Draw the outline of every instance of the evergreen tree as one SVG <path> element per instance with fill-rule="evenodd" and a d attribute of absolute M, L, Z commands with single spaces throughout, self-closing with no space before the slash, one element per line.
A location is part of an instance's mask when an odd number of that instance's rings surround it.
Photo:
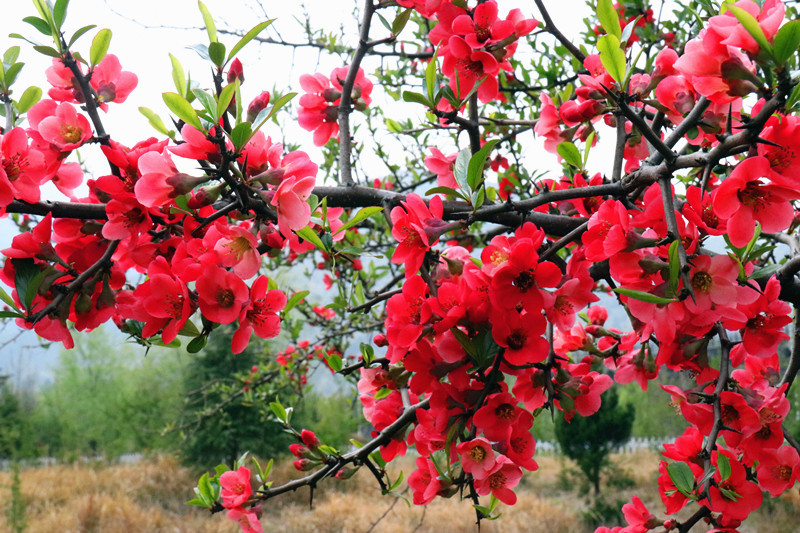
<path fill-rule="evenodd" d="M 598 412 L 588 417 L 575 416 L 569 423 L 562 416 L 557 419 L 555 427 L 556 437 L 564 454 L 577 463 L 579 467 L 593 487 L 595 495 L 600 494 L 600 472 L 610 463 L 609 456 L 613 448 L 625 442 L 630 438 L 635 415 L 635 408 L 630 404 L 620 406 L 616 388 L 611 388 L 602 395 L 602 404 Z"/>

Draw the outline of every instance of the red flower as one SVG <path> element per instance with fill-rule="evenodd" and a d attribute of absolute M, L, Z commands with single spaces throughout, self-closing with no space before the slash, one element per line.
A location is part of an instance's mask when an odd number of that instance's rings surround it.
<path fill-rule="evenodd" d="M 250 296 L 249 300 L 239 315 L 239 326 L 233 336 L 232 343 L 232 352 L 236 354 L 241 353 L 246 347 L 253 332 L 260 338 L 268 339 L 277 336 L 280 332 L 280 318 L 277 313 L 285 307 L 287 300 L 285 294 L 279 290 L 268 290 L 269 279 L 265 276 L 261 276 L 254 281 L 250 290 Z"/>
<path fill-rule="evenodd" d="M 490 493 L 502 502 L 508 505 L 514 505 L 517 499 L 516 495 L 511 489 L 515 487 L 520 481 L 522 474 L 520 467 L 515 464 L 506 456 L 500 455 L 494 468 L 491 470 L 486 478 L 474 481 L 476 492 L 480 495 L 486 495 Z"/>
<path fill-rule="evenodd" d="M 234 273 L 218 267 L 205 270 L 196 282 L 200 311 L 207 319 L 220 324 L 228 324 L 237 319 L 248 296 L 248 289 L 244 282 Z"/>
<path fill-rule="evenodd" d="M 434 196 L 430 202 L 430 207 L 426 206 L 423 200 L 417 195 L 412 193 L 407 196 L 406 201 L 401 202 L 403 207 L 396 207 L 391 210 L 392 230 L 392 235 L 399 243 L 394 252 L 391 261 L 395 264 L 404 264 L 406 278 L 409 278 L 419 270 L 423 262 L 425 253 L 438 241 L 438 235 L 435 229 L 442 221 L 443 205 L 440 197 Z"/>
<path fill-rule="evenodd" d="M 225 472 L 220 476 L 221 494 L 223 502 L 223 507 L 230 509 L 239 507 L 246 503 L 252 494 L 251 479 L 251 474 L 249 469 L 241 465 L 236 471 L 229 471 Z"/>

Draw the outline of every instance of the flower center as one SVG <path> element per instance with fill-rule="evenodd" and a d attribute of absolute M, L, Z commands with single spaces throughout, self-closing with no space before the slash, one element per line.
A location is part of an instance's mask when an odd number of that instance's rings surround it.
<path fill-rule="evenodd" d="M 481 462 L 485 458 L 487 454 L 483 447 L 479 446 L 475 446 L 470 452 L 470 458 L 475 462 Z"/>
<path fill-rule="evenodd" d="M 691 284 L 693 288 L 697 291 L 705 293 L 709 292 L 711 288 L 713 279 L 707 272 L 703 271 L 698 271 L 692 278 Z"/>
<path fill-rule="evenodd" d="M 521 271 L 513 283 L 514 285 L 519 291 L 524 293 L 534 287 L 535 283 L 535 278 L 533 273 L 531 270 Z"/>
<path fill-rule="evenodd" d="M 498 418 L 502 420 L 509 421 L 514 418 L 514 407 L 510 404 L 506 403 L 500 405 L 496 408 L 495 413 Z"/>
<path fill-rule="evenodd" d="M 216 292 L 216 300 L 218 304 L 221 308 L 229 308 L 233 305 L 235 301 L 235 297 L 234 292 L 230 289 L 224 289 L 220 287 Z"/>
<path fill-rule="evenodd" d="M 63 138 L 67 143 L 71 144 L 75 144 L 81 139 L 82 131 L 81 129 L 77 127 L 72 125 L 64 124 L 61 128 L 61 134 Z"/>

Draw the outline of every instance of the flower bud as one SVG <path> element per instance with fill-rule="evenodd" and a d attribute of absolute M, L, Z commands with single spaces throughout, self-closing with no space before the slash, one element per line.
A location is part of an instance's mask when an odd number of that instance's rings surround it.
<path fill-rule="evenodd" d="M 306 458 L 294 460 L 293 464 L 296 469 L 301 472 L 308 471 L 314 468 L 317 464 L 319 463 Z"/>
<path fill-rule="evenodd" d="M 178 173 L 166 179 L 167 184 L 173 188 L 173 192 L 169 195 L 174 198 L 174 197 L 185 194 L 191 191 L 199 185 L 209 180 L 209 178 L 204 176 L 202 177 L 195 177 L 182 173 Z"/>
<path fill-rule="evenodd" d="M 342 480 L 346 480 L 352 477 L 358 470 L 358 468 L 350 467 L 344 467 L 336 472 L 335 476 L 334 474 L 335 479 Z"/>
<path fill-rule="evenodd" d="M 378 334 L 374 336 L 373 341 L 377 347 L 384 347 L 388 345 L 388 341 L 385 335 L 383 334 Z"/>
<path fill-rule="evenodd" d="M 266 108 L 269 103 L 270 99 L 270 95 L 269 91 L 263 91 L 255 98 L 251 101 L 248 107 L 247 112 L 247 121 L 253 123 L 256 118 L 261 111 Z"/>
<path fill-rule="evenodd" d="M 332 88 L 326 88 L 322 93 L 322 97 L 328 102 L 334 102 L 341 98 L 341 93 L 339 90 Z"/>
<path fill-rule="evenodd" d="M 213 204 L 218 199 L 223 188 L 223 184 L 219 184 L 210 186 L 203 187 L 194 192 L 188 201 L 187 204 L 190 209 L 198 209 L 205 206 Z"/>
<path fill-rule="evenodd" d="M 321 444 L 320 441 L 312 431 L 305 429 L 301 430 L 301 439 L 305 445 L 312 449 L 316 448 Z"/>
<path fill-rule="evenodd" d="M 229 84 L 234 82 L 238 78 L 241 84 L 244 82 L 243 68 L 242 64 L 238 58 L 234 59 L 229 68 L 227 76 L 227 81 Z"/>
<path fill-rule="evenodd" d="M 301 444 L 296 443 L 289 445 L 289 449 L 292 454 L 296 457 L 300 459 L 306 459 L 312 457 L 312 453 L 310 449 L 305 446 Z"/>

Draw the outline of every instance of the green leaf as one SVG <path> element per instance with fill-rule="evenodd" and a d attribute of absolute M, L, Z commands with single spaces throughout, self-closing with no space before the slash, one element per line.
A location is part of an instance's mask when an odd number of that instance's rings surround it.
<path fill-rule="evenodd" d="M 456 181 L 462 189 L 469 190 L 468 177 L 468 171 L 469 165 L 472 155 L 469 148 L 464 148 L 459 152 L 454 165 L 454 176 Z"/>
<path fill-rule="evenodd" d="M 207 92 L 200 89 L 196 89 L 191 91 L 200 103 L 206 112 L 212 120 L 216 113 L 217 104 L 215 99 L 212 95 Z"/>
<path fill-rule="evenodd" d="M 53 48 L 48 46 L 38 45 L 33 46 L 34 50 L 42 54 L 47 56 L 56 58 L 60 58 L 61 56 L 60 52 Z"/>
<path fill-rule="evenodd" d="M 290 92 L 280 97 L 276 100 L 268 114 L 259 122 L 257 126 L 254 130 L 254 133 L 258 131 L 265 123 L 283 107 L 291 101 L 297 94 L 296 92 Z"/>
<path fill-rule="evenodd" d="M 467 182 L 471 190 L 476 190 L 480 185 L 482 181 L 481 179 L 486 160 L 493 149 L 500 140 L 496 139 L 485 143 L 483 147 L 471 157 L 468 165 L 467 176 Z"/>
<path fill-rule="evenodd" d="M 621 29 L 618 12 L 614 7 L 611 0 L 598 0 L 596 9 L 599 22 L 607 34 L 615 36 L 619 40 L 621 36 Z"/>
<path fill-rule="evenodd" d="M 403 127 L 396 121 L 390 118 L 386 118 L 385 121 L 387 127 L 390 132 L 395 133 L 402 133 Z"/>
<path fill-rule="evenodd" d="M 24 63 L 19 62 L 13 64 L 6 70 L 4 75 L 6 87 L 9 87 L 13 85 L 19 73 L 24 65 Z"/>
<path fill-rule="evenodd" d="M 20 312 L 12 311 L 0 311 L 0 318 L 25 318 L 25 315 Z"/>
<path fill-rule="evenodd" d="M 777 272 L 783 266 L 779 264 L 773 264 L 766 267 L 761 268 L 753 272 L 747 279 L 759 279 L 763 278 L 768 277 Z"/>
<path fill-rule="evenodd" d="M 424 195 L 429 196 L 435 194 L 444 194 L 464 198 L 462 194 L 458 191 L 454 189 L 448 187 L 442 186 L 437 186 L 426 191 Z"/>
<path fill-rule="evenodd" d="M 270 402 L 269 406 L 271 410 L 277 419 L 282 422 L 287 423 L 287 413 L 284 407 L 280 403 L 276 401 L 277 402 Z"/>
<path fill-rule="evenodd" d="M 724 455 L 718 452 L 717 457 L 717 467 L 719 471 L 720 475 L 720 482 L 723 482 L 729 478 L 731 474 L 731 467 L 729 459 Z"/>
<path fill-rule="evenodd" d="M 62 26 L 65 19 L 67 7 L 70 0 L 56 0 L 53 11 L 53 19 L 57 30 L 60 30 Z"/>
<path fill-rule="evenodd" d="M 391 31 L 394 36 L 399 35 L 405 27 L 410 17 L 412 12 L 412 8 L 407 8 L 398 14 L 392 23 L 392 27 Z"/>
<path fill-rule="evenodd" d="M 667 472 L 670 478 L 679 492 L 686 496 L 690 496 L 694 487 L 694 476 L 691 469 L 687 463 L 683 462 L 676 462 L 667 466 Z"/>
<path fill-rule="evenodd" d="M 234 146 L 237 151 L 241 150 L 246 144 L 252 136 L 252 127 L 250 123 L 246 122 L 242 122 L 232 129 L 230 136 L 231 140 Z"/>
<path fill-rule="evenodd" d="M 15 278 L 14 282 L 18 297 L 24 309 L 30 311 L 30 306 L 38 289 L 38 286 L 35 281 L 41 272 L 33 259 L 11 259 L 15 272 Z"/>
<path fill-rule="evenodd" d="M 21 311 L 14 301 L 12 297 L 0 286 L 0 299 L 5 303 L 11 308 L 18 312 L 22 312 Z"/>
<path fill-rule="evenodd" d="M 221 92 L 219 96 L 219 101 L 217 105 L 215 121 L 217 124 L 228 108 L 232 100 L 236 90 L 240 83 L 237 78 L 232 84 L 228 84 Z"/>
<path fill-rule="evenodd" d="M 204 473 L 198 482 L 198 488 L 202 497 L 211 502 L 215 501 L 212 487 L 210 482 L 208 473 Z"/>
<path fill-rule="evenodd" d="M 436 92 L 437 62 L 438 49 L 437 48 L 426 69 L 426 85 L 427 97 L 433 105 L 428 107 L 434 107 L 436 103 Z"/>
<path fill-rule="evenodd" d="M 784 25 L 777 33 L 774 40 L 774 56 L 778 65 L 783 65 L 800 47 L 800 20 L 794 20 Z"/>
<path fill-rule="evenodd" d="M 208 49 L 209 58 L 216 66 L 221 68 L 224 63 L 225 59 L 225 53 L 226 49 L 224 44 L 217 41 L 209 44 Z"/>
<path fill-rule="evenodd" d="M 577 147 L 572 142 L 567 141 L 560 143 L 557 147 L 557 152 L 567 163 L 574 167 L 579 169 L 583 168 L 583 160 Z"/>
<path fill-rule="evenodd" d="M 667 298 L 661 297 L 645 292 L 631 289 L 621 288 L 616 288 L 612 290 L 618 294 L 641 301 L 662 305 L 673 303 L 679 300 L 676 298 Z"/>
<path fill-rule="evenodd" d="M 667 294 L 674 295 L 677 289 L 678 283 L 680 276 L 680 265 L 678 249 L 679 241 L 675 240 L 670 244 L 668 253 L 669 263 L 669 276 Z"/>
<path fill-rule="evenodd" d="M 218 42 L 216 27 L 213 18 L 205 5 L 202 1 L 198 1 L 198 6 L 201 12 L 206 28 L 210 43 Z"/>
<path fill-rule="evenodd" d="M 432 106 L 429 100 L 425 98 L 422 94 L 414 92 L 408 91 L 403 91 L 403 100 L 407 102 L 418 103 L 423 105 L 427 107 L 432 107 Z"/>
<path fill-rule="evenodd" d="M 3 64 L 8 65 L 15 63 L 19 57 L 20 47 L 15 45 L 8 48 L 3 55 Z"/>
<path fill-rule="evenodd" d="M 171 92 L 162 93 L 162 98 L 167 106 L 175 115 L 186 123 L 191 125 L 200 131 L 204 131 L 197 114 L 188 101 L 181 95 Z"/>
<path fill-rule="evenodd" d="M 618 83 L 622 83 L 626 75 L 626 61 L 624 52 L 620 48 L 620 41 L 615 35 L 606 35 L 599 38 L 597 42 L 597 47 L 600 53 L 600 58 L 603 65 L 607 71 Z"/>
<path fill-rule="evenodd" d="M 182 329 L 178 333 L 178 335 L 190 337 L 194 337 L 200 334 L 200 332 L 195 325 L 191 320 L 187 320 Z"/>
<path fill-rule="evenodd" d="M 139 107 L 138 109 L 148 120 L 151 126 L 152 126 L 159 132 L 170 137 L 172 137 L 174 133 L 167 129 L 160 116 L 148 108 L 144 107 Z"/>
<path fill-rule="evenodd" d="M 206 335 L 200 335 L 191 340 L 186 348 L 188 353 L 197 353 L 202 350 L 205 346 L 207 342 L 208 338 Z"/>
<path fill-rule="evenodd" d="M 306 290 L 304 291 L 300 291 L 293 294 L 291 298 L 289 298 L 286 305 L 283 310 L 284 314 L 288 312 L 299 304 L 311 291 Z"/>
<path fill-rule="evenodd" d="M 206 508 L 213 508 L 213 504 L 209 502 L 204 501 L 201 497 L 196 497 L 186 502 L 186 505 L 195 506 Z"/>
<path fill-rule="evenodd" d="M 42 18 L 49 23 L 53 21 L 52 11 L 49 4 L 44 0 L 33 0 L 34 5 Z"/>
<path fill-rule="evenodd" d="M 226 63 L 232 59 L 239 51 L 274 21 L 274 18 L 263 22 L 257 25 L 247 32 L 233 47 L 228 55 Z"/>
<path fill-rule="evenodd" d="M 329 250 L 325 248 L 324 244 L 316 233 L 309 227 L 307 227 L 295 232 L 296 234 L 303 239 L 309 241 L 322 251 L 327 253 Z"/>
<path fill-rule="evenodd" d="M 172 67 L 172 78 L 178 94 L 185 96 L 187 93 L 186 78 L 184 69 L 178 59 L 170 53 L 169 55 Z"/>
<path fill-rule="evenodd" d="M 332 352 L 326 356 L 326 360 L 329 366 L 334 372 L 339 372 L 342 368 L 342 359 L 340 355 L 336 352 Z"/>
<path fill-rule="evenodd" d="M 642 17 L 642 15 L 638 15 L 634 20 L 628 21 L 626 25 L 621 34 L 620 39 L 621 46 L 627 47 L 628 42 L 633 35 L 638 22 Z"/>
<path fill-rule="evenodd" d="M 800 84 L 797 84 L 792 91 L 790 95 L 787 99 L 785 107 L 787 111 L 792 110 L 800 99 Z"/>
<path fill-rule="evenodd" d="M 90 51 L 90 62 L 92 66 L 99 64 L 106 55 L 109 47 L 112 36 L 111 30 L 107 29 L 101 29 L 93 39 Z"/>
<path fill-rule="evenodd" d="M 41 33 L 47 36 L 51 36 L 52 34 L 51 29 L 48 23 L 44 20 L 38 17 L 33 16 L 29 16 L 22 19 L 22 21 L 29 24 Z"/>
<path fill-rule="evenodd" d="M 357 213 L 347 222 L 332 234 L 335 235 L 352 227 L 356 225 L 375 214 L 380 212 L 384 209 L 379 206 L 370 206 L 362 209 Z"/>
<path fill-rule="evenodd" d="M 740 7 L 729 4 L 727 7 L 730 11 L 744 27 L 763 50 L 765 50 L 768 54 L 773 55 L 773 50 L 758 22 L 752 15 Z"/>
<path fill-rule="evenodd" d="M 97 26 L 93 24 L 89 25 L 83 27 L 79 29 L 73 34 L 68 43 L 68 48 L 71 48 L 74 43 L 83 35 Z"/>

